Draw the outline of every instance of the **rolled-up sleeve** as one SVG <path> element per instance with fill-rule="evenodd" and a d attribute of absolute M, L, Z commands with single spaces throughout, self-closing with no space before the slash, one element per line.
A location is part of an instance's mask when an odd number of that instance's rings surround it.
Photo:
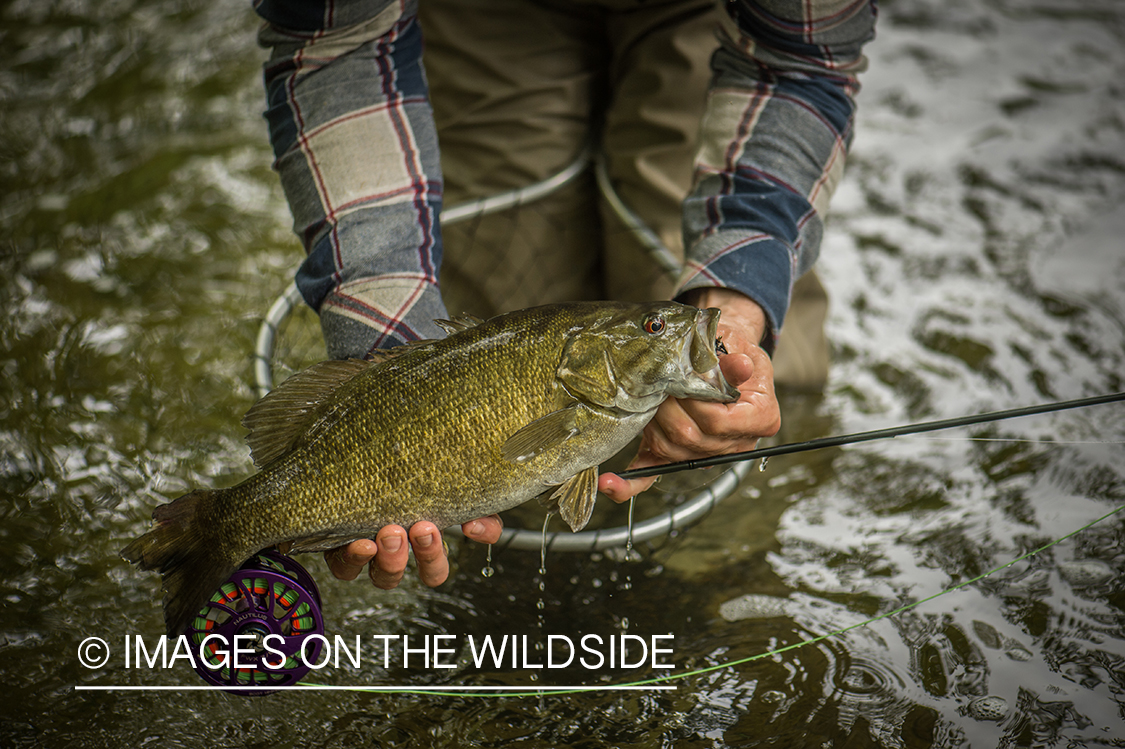
<path fill-rule="evenodd" d="M 685 267 L 677 293 L 703 287 L 730 287 L 752 298 L 765 310 L 771 329 L 765 345 L 771 351 L 785 316 L 794 280 L 812 266 L 818 254 L 828 202 L 841 177 L 852 134 L 858 74 L 867 66 L 861 47 L 874 36 L 875 4 L 872 0 L 850 1 L 742 0 L 727 5 L 732 19 L 722 35 L 722 45 L 712 58 L 713 77 L 701 131 L 693 188 L 684 205 Z"/>
<path fill-rule="evenodd" d="M 266 117 L 278 172 L 294 218 L 294 229 L 308 253 L 295 279 L 306 302 L 320 313 L 330 357 L 364 356 L 369 350 L 442 334 L 431 321 L 446 316 L 438 288 L 441 244 L 438 216 L 441 208 L 442 184 L 438 146 L 421 59 L 422 36 L 413 2 L 291 2 L 264 0 L 255 6 L 264 21 L 258 42 L 272 51 L 264 70 L 267 101 Z"/>

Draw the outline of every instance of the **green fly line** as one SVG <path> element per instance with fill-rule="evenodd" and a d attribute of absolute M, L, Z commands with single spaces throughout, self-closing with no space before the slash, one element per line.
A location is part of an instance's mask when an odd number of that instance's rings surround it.
<path fill-rule="evenodd" d="M 516 687 L 509 691 L 498 690 L 489 692 L 459 691 L 458 687 L 440 688 L 446 691 L 403 687 L 340 687 L 352 691 L 397 694 L 407 694 L 449 697 L 537 697 L 579 694 L 588 692 L 651 686 L 701 675 L 711 672 L 735 667 L 762 659 L 769 658 L 844 635 L 849 632 L 911 610 L 921 605 L 962 589 L 1009 567 L 1049 549 L 1073 537 L 1106 520 L 1125 509 L 1125 505 L 1121 505 L 1100 517 L 1075 530 L 1044 545 L 1021 555 L 980 575 L 964 581 L 920 600 L 907 604 L 857 623 L 811 638 L 750 656 L 707 667 L 627 683 L 558 689 L 547 687 L 541 689 Z M 299 686 L 318 687 L 322 685 L 299 681 Z"/>

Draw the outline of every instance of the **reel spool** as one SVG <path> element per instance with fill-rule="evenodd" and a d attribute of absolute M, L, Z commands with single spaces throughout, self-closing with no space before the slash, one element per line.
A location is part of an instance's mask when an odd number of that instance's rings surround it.
<path fill-rule="evenodd" d="M 310 634 L 322 635 L 325 631 L 319 591 L 313 579 L 303 567 L 288 557 L 270 549 L 258 553 L 242 565 L 212 596 L 184 631 L 193 649 L 200 654 L 194 669 L 210 685 L 243 687 L 262 686 L 262 690 L 237 690 L 240 695 L 263 695 L 297 683 L 311 668 L 304 659 L 318 663 L 324 646 L 323 640 L 317 639 L 307 646 L 302 658 L 302 646 Z M 235 659 L 235 644 L 240 650 Z"/>

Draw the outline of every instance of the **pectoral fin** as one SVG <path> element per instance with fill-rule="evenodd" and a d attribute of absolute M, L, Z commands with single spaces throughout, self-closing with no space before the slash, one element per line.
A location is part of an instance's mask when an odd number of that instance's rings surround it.
<path fill-rule="evenodd" d="M 573 476 L 562 484 L 542 503 L 552 511 L 558 511 L 560 515 L 575 532 L 580 531 L 589 521 L 596 500 L 598 477 L 597 466 L 592 466 Z"/>
<path fill-rule="evenodd" d="M 503 458 L 511 462 L 522 463 L 533 458 L 547 450 L 560 445 L 581 431 L 581 415 L 579 407 L 571 407 L 553 412 L 533 421 L 510 436 L 501 449 Z"/>

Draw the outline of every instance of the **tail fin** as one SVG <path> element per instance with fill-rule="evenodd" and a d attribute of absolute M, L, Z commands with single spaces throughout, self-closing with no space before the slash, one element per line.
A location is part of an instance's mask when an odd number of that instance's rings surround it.
<path fill-rule="evenodd" d="M 169 503 L 157 507 L 153 512 L 154 528 L 130 544 L 121 552 L 124 558 L 146 570 L 158 570 L 162 575 L 163 607 L 168 636 L 175 637 L 182 633 L 193 616 L 237 568 L 241 560 L 233 562 L 223 557 L 218 544 L 208 537 L 207 528 L 197 521 L 201 506 L 209 503 L 212 490 L 196 490 Z"/>

